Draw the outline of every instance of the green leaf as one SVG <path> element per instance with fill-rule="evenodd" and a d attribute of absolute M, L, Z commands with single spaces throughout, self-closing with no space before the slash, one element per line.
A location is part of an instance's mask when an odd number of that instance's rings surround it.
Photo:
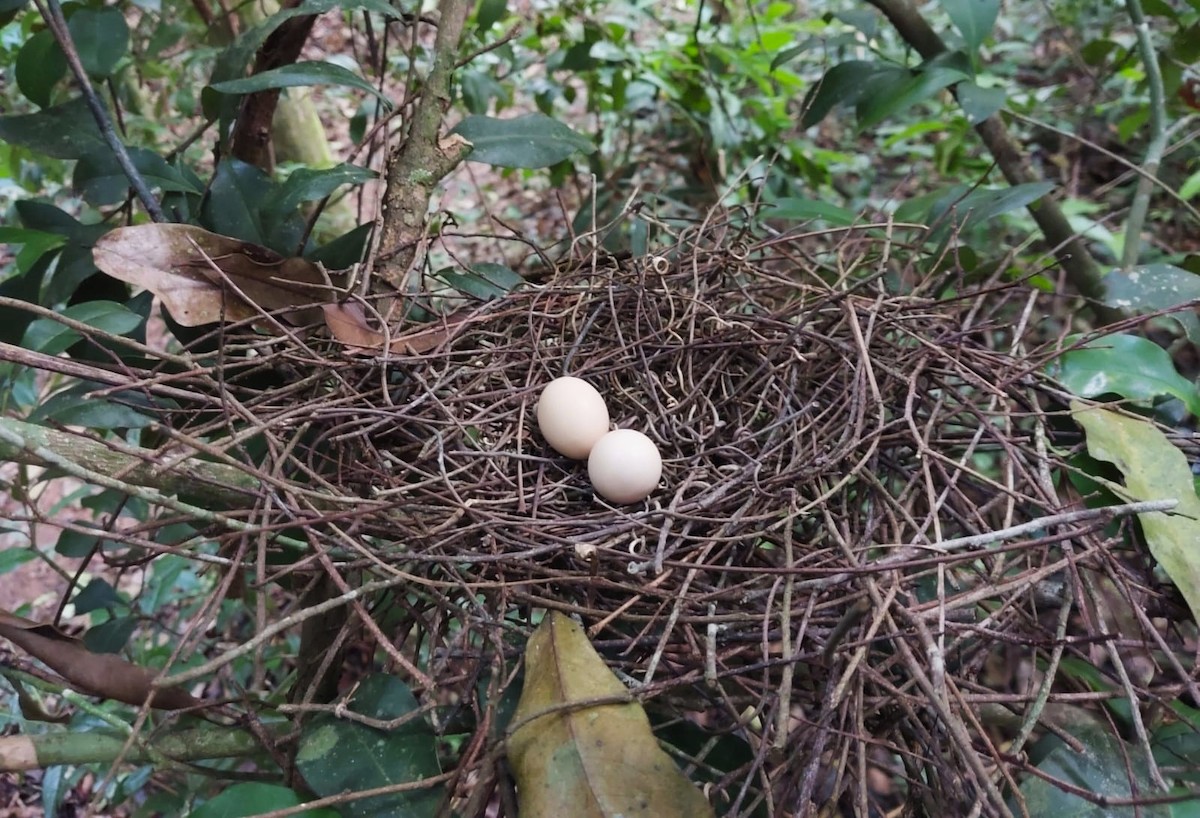
<path fill-rule="evenodd" d="M 6 574 L 19 566 L 36 558 L 37 554 L 32 548 L 7 547 L 0 551 L 0 575 Z"/>
<path fill-rule="evenodd" d="M 525 168 L 539 168 L 551 166 L 579 152 L 590 153 L 596 151 L 593 143 L 564 124 L 541 113 L 533 113 L 512 119 L 500 119 L 484 116 L 468 116 L 453 131 L 472 143 L 473 149 L 468 159 L 500 167 Z"/>
<path fill-rule="evenodd" d="M 836 105 L 855 105 L 865 92 L 873 86 L 894 81 L 898 78 L 907 78 L 912 75 L 907 69 L 883 62 L 851 60 L 841 63 L 828 70 L 813 88 L 807 93 L 802 107 L 803 113 L 801 125 L 806 128 L 819 123 Z"/>
<path fill-rule="evenodd" d="M 60 533 L 55 546 L 55 552 L 62 556 L 73 558 L 80 558 L 87 557 L 98 545 L 100 539 L 98 535 L 75 530 L 64 529 Z"/>
<path fill-rule="evenodd" d="M 115 590 L 107 581 L 98 578 L 90 581 L 71 600 L 77 613 L 84 614 L 89 613 L 98 609 L 111 607 L 122 602 Z"/>
<path fill-rule="evenodd" d="M 507 0 L 480 0 L 476 14 L 476 26 L 478 32 L 486 32 L 496 23 L 502 20 L 507 12 Z"/>
<path fill-rule="evenodd" d="M 65 391 L 56 394 L 40 405 L 29 416 L 30 423 L 51 420 L 60 425 L 82 427 L 97 430 L 126 429 L 142 428 L 152 423 L 152 419 L 129 407 L 93 398 L 78 392 Z"/>
<path fill-rule="evenodd" d="M 963 80 L 956 85 L 957 98 L 960 106 L 966 115 L 970 124 L 975 125 L 985 120 L 1001 109 L 1006 101 L 1006 94 L 1001 88 L 984 88 L 969 80 Z"/>
<path fill-rule="evenodd" d="M 265 233 L 260 214 L 265 205 L 276 194 L 276 188 L 270 179 L 261 169 L 236 159 L 224 159 L 218 166 L 203 209 L 204 223 L 215 233 L 266 246 Z"/>
<path fill-rule="evenodd" d="M 113 152 L 106 146 L 81 158 L 77 164 L 73 176 L 73 187 L 89 203 L 98 206 L 121 202 L 129 196 L 130 182 Z M 200 195 L 203 191 L 194 187 L 174 168 L 155 152 L 141 148 L 128 148 L 127 152 L 134 166 L 149 186 L 168 192 L 182 192 Z"/>
<path fill-rule="evenodd" d="M 48 251 L 58 248 L 67 241 L 63 235 L 38 230 L 10 227 L 0 227 L 0 244 L 18 245 L 22 247 L 16 254 L 16 269 L 21 273 L 28 271 L 37 260 Z"/>
<path fill-rule="evenodd" d="M 128 642 L 137 624 L 137 618 L 130 616 L 123 616 L 110 619 L 98 625 L 88 629 L 83 636 L 84 647 L 95 653 L 115 654 L 121 651 Z"/>
<path fill-rule="evenodd" d="M 245 818 L 267 812 L 299 806 L 305 801 L 295 791 L 279 785 L 254 782 L 243 782 L 232 786 L 191 812 L 189 818 Z M 298 818 L 338 818 L 338 812 L 330 807 L 293 813 Z"/>
<path fill-rule="evenodd" d="M 463 273 L 451 268 L 443 269 L 436 276 L 458 291 L 475 298 L 486 300 L 502 297 L 523 282 L 523 277 L 500 263 L 478 263 Z"/>
<path fill-rule="evenodd" d="M 999 0 L 941 0 L 941 4 L 953 23 L 962 35 L 970 53 L 975 53 L 983 41 L 991 32 L 995 25 L 1000 5 Z"/>
<path fill-rule="evenodd" d="M 1048 373 L 1072 393 L 1081 397 L 1092 398 L 1107 394 L 1115 394 L 1143 405 L 1149 405 L 1156 398 L 1167 395 L 1180 399 L 1194 415 L 1200 417 L 1200 396 L 1195 385 L 1178 373 L 1168 353 L 1149 339 L 1125 334 L 1113 334 L 1091 341 L 1084 347 L 1066 352 L 1049 365 Z M 1067 338 L 1068 344 L 1075 339 Z"/>
<path fill-rule="evenodd" d="M 0 116 L 0 140 L 21 146 L 46 156 L 59 159 L 76 159 L 105 145 L 97 131 L 95 121 L 82 98 L 77 98 L 32 114 Z"/>
<path fill-rule="evenodd" d="M 1112 463 L 1121 471 L 1129 497 L 1136 501 L 1176 499 L 1179 505 L 1169 513 L 1144 513 L 1138 515 L 1151 554 L 1159 563 L 1186 600 L 1196 621 L 1200 623 L 1200 548 L 1200 499 L 1195 492 L 1191 467 L 1185 455 L 1154 425 L 1146 419 L 1121 415 L 1100 407 L 1085 407 L 1076 401 L 1071 406 L 1073 418 L 1086 431 L 1088 452 L 1097 459 Z"/>
<path fill-rule="evenodd" d="M 129 40 L 129 30 L 122 12 L 115 6 L 96 9 L 80 7 L 68 19 L 68 27 L 84 68 L 92 77 L 105 78 L 109 76 L 126 52 Z"/>
<path fill-rule="evenodd" d="M 319 795 L 325 796 L 411 782 L 440 774 L 435 735 L 420 716 L 392 730 L 386 732 L 321 713 L 305 725 L 296 757 L 297 768 L 310 788 Z M 388 720 L 417 713 L 420 707 L 409 689 L 399 679 L 376 673 L 363 681 L 348 704 L 353 711 L 375 719 Z M 432 788 L 355 800 L 342 805 L 343 814 L 357 818 L 392 816 L 419 818 L 435 815 L 441 800 L 440 788 Z"/>
<path fill-rule="evenodd" d="M 980 188 L 963 195 L 958 186 L 932 206 L 929 217 L 931 222 L 939 222 L 939 226 L 930 235 L 929 239 L 938 243 L 953 230 L 966 231 L 1005 213 L 1028 206 L 1053 190 L 1056 184 L 1048 181 L 1022 184 L 1013 187 L 996 189 Z"/>
<path fill-rule="evenodd" d="M 1170 310 L 1200 300 L 1200 276 L 1169 264 L 1154 264 L 1131 269 L 1127 272 L 1118 269 L 1110 272 L 1103 280 L 1105 290 L 1104 303 L 1115 308 L 1141 314 Z M 1171 313 L 1169 317 L 1179 322 L 1192 343 L 1200 346 L 1200 319 L 1191 308 Z"/>
<path fill-rule="evenodd" d="M 374 226 L 374 222 L 367 222 L 326 244 L 306 254 L 305 258 L 313 262 L 320 262 L 329 270 L 346 269 L 361 260 L 366 247 L 367 241 Z"/>
<path fill-rule="evenodd" d="M 884 81 L 873 82 L 856 102 L 857 128 L 861 131 L 871 127 L 887 118 L 931 97 L 943 89 L 960 81 L 971 79 L 971 69 L 968 58 L 961 52 L 948 52 L 937 56 L 919 66 L 914 75 L 907 72 L 889 75 Z"/>
<path fill-rule="evenodd" d="M 1083 746 L 1083 752 L 1077 753 L 1055 736 L 1049 736 L 1041 741 L 1053 748 L 1036 767 L 1046 776 L 1064 781 L 1088 793 L 1117 801 L 1130 799 L 1155 790 L 1149 775 L 1145 755 L 1139 748 L 1125 744 L 1120 738 L 1099 728 L 1088 725 L 1077 725 L 1071 731 Z M 1020 786 L 1026 813 L 1032 816 L 1056 816 L 1063 818 L 1166 818 L 1171 814 L 1165 805 L 1121 806 L 1099 805 L 1083 797 L 1056 787 L 1051 781 L 1039 776 L 1029 776 Z M 1131 775 L 1136 783 L 1136 790 L 1131 785 Z"/>
<path fill-rule="evenodd" d="M 390 111 L 392 102 L 370 83 L 346 68 L 329 62 L 311 61 L 297 63 L 261 72 L 252 76 L 215 83 L 210 87 L 219 92 L 231 94 L 247 94 L 266 90 L 300 86 L 323 85 L 342 85 L 356 88 L 375 95 Z"/>
<path fill-rule="evenodd" d="M 141 325 L 143 318 L 119 303 L 104 301 L 91 301 L 71 306 L 61 311 L 62 315 L 115 335 L 125 335 Z M 38 318 L 28 326 L 21 344 L 24 348 L 50 355 L 59 355 L 83 337 L 80 332 L 50 318 Z"/>
<path fill-rule="evenodd" d="M 832 225 L 845 226 L 855 223 L 858 219 L 858 215 L 848 209 L 819 200 L 789 197 L 778 200 L 772 207 L 763 211 L 762 215 L 767 218 L 801 222 L 817 219 L 823 220 Z"/>
<path fill-rule="evenodd" d="M 300 168 L 294 171 L 280 187 L 279 194 L 269 204 L 271 212 L 283 215 L 292 213 L 302 202 L 319 200 L 331 194 L 339 187 L 346 184 L 357 185 L 378 177 L 373 170 L 346 163 L 331 168 L 323 169 Z"/>
<path fill-rule="evenodd" d="M 30 100 L 40 107 L 49 107 L 53 89 L 66 74 L 67 70 L 66 58 L 50 30 L 43 30 L 36 33 L 27 40 L 18 52 L 13 70 L 18 88 Z"/>

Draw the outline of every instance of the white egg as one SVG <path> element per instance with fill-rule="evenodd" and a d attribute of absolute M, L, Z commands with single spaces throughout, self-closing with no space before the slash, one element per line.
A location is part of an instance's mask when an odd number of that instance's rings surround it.
<path fill-rule="evenodd" d="M 609 431 L 609 415 L 607 407 L 600 393 L 586 381 L 573 377 L 563 377 L 551 381 L 543 390 L 536 410 L 538 426 L 545 440 L 556 450 L 565 456 L 577 459 L 587 458 L 594 444 Z"/>
<path fill-rule="evenodd" d="M 588 474 L 595 491 L 612 503 L 623 504 L 638 502 L 647 497 L 657 486 L 662 473 L 662 459 L 657 447 L 649 437 L 635 430 L 619 429 L 608 433 L 598 440 L 592 448 L 588 461 Z"/>

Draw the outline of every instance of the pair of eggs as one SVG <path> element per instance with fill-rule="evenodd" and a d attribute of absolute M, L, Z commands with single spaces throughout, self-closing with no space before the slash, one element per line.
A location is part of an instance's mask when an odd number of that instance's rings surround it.
<path fill-rule="evenodd" d="M 656 445 L 645 434 L 629 429 L 609 430 L 609 413 L 604 399 L 592 385 L 576 377 L 562 377 L 550 382 L 543 390 L 536 410 L 538 426 L 545 440 L 558 452 L 573 459 L 587 459 L 589 478 L 596 492 L 614 504 L 634 503 L 644 499 L 656 488 L 662 472 L 662 460 Z"/>

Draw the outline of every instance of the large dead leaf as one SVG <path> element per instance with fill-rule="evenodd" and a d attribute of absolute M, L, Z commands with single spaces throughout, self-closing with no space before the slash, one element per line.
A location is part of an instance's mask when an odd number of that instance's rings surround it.
<path fill-rule="evenodd" d="M 301 325 L 319 321 L 321 313 L 312 306 L 335 298 L 328 285 L 341 283 L 342 274 L 326 274 L 315 264 L 300 258 L 285 258 L 264 247 L 213 233 L 190 225 L 152 224 L 119 228 L 103 236 L 94 246 L 93 255 L 96 266 L 109 275 L 153 292 L 161 299 L 174 320 L 184 326 L 197 326 L 223 320 L 235 321 L 253 318 L 265 312 L 280 313 L 291 323 Z"/>
<path fill-rule="evenodd" d="M 610 818 L 633 815 L 698 818 L 715 814 L 699 790 L 686 778 L 657 743 L 644 710 L 638 703 L 586 704 L 593 700 L 627 696 L 629 692 L 593 649 L 580 626 L 562 614 L 551 612 L 532 636 L 525 652 L 526 677 L 513 724 L 517 726 L 508 741 L 507 753 L 517 779 L 521 818 Z"/>
<path fill-rule="evenodd" d="M 115 655 L 92 653 L 79 640 L 64 634 L 52 626 L 35 622 L 0 609 L 0 635 L 43 663 L 72 684 L 80 692 L 137 706 L 143 705 L 151 694 L 153 681 L 158 674 L 126 661 Z M 150 702 L 152 707 L 163 709 L 182 709 L 204 704 L 179 687 L 156 690 Z"/>
<path fill-rule="evenodd" d="M 1094 458 L 1114 464 L 1124 476 L 1126 492 L 1133 501 L 1176 499 L 1179 505 L 1170 513 L 1154 512 L 1138 514 L 1150 552 L 1182 593 L 1196 620 L 1200 622 L 1200 527 L 1200 500 L 1195 491 L 1192 471 L 1184 454 L 1148 421 L 1073 402 L 1071 406 L 1074 419 L 1086 432 L 1088 453 Z"/>
<path fill-rule="evenodd" d="M 326 304 L 322 307 L 326 324 L 334 338 L 347 347 L 347 351 L 358 354 L 379 355 L 383 350 L 386 340 L 383 333 L 372 328 L 361 304 L 352 301 L 338 304 Z M 391 336 L 389 347 L 392 355 L 418 355 L 437 349 L 459 334 L 466 325 L 479 318 L 468 311 L 459 311 L 430 322 Z"/>

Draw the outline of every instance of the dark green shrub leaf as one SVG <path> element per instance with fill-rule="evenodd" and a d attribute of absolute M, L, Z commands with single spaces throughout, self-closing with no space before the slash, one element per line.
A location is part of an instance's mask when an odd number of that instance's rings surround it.
<path fill-rule="evenodd" d="M 204 223 L 215 233 L 267 246 L 260 213 L 264 206 L 275 194 L 276 188 L 270 179 L 261 169 L 236 159 L 225 159 L 218 166 L 203 211 Z"/>
<path fill-rule="evenodd" d="M 1123 334 L 1113 334 L 1089 342 L 1086 346 L 1066 352 L 1048 366 L 1048 373 L 1072 393 L 1089 399 L 1108 394 L 1114 394 L 1143 405 L 1148 405 L 1155 399 L 1168 394 L 1184 403 L 1192 414 L 1200 417 L 1200 398 L 1196 386 L 1177 372 L 1168 353 L 1152 341 L 1138 336 Z"/>
<path fill-rule="evenodd" d="M 31 413 L 29 420 L 34 423 L 50 420 L 60 425 L 84 427 L 96 430 L 105 430 L 129 428 L 142 428 L 152 423 L 152 419 L 129 407 L 90 397 L 79 392 L 66 391 L 55 394 Z"/>
<path fill-rule="evenodd" d="M 121 202 L 129 195 L 130 183 L 113 152 L 106 146 L 81 157 L 75 168 L 73 179 L 73 187 L 87 202 L 98 206 Z M 194 187 L 175 169 L 156 153 L 142 148 L 129 148 L 128 153 L 133 164 L 150 187 L 169 192 L 181 192 L 199 195 L 203 191 Z"/>
<path fill-rule="evenodd" d="M 856 104 L 857 126 L 859 130 L 864 130 L 929 98 L 949 86 L 972 77 L 969 61 L 962 52 L 949 52 L 935 57 L 923 64 L 913 73 L 902 70 L 874 80 L 863 92 Z"/>
<path fill-rule="evenodd" d="M 375 95 L 389 110 L 392 106 L 391 101 L 370 83 L 358 75 L 339 65 L 327 62 L 312 61 L 297 63 L 261 72 L 252 76 L 215 83 L 209 87 L 219 92 L 230 94 L 247 94 L 265 90 L 300 86 L 323 85 L 342 85 L 356 88 Z"/>
<path fill-rule="evenodd" d="M 1028 206 L 1053 190 L 1056 185 L 1052 182 L 1025 183 L 1010 188 L 992 189 L 982 188 L 963 194 L 964 187 L 956 186 L 931 207 L 928 221 L 939 225 L 930 235 L 930 239 L 937 242 L 945 238 L 952 230 L 965 231 L 1006 213 Z"/>
<path fill-rule="evenodd" d="M 114 654 L 120 652 L 125 646 L 137 625 L 137 618 L 129 616 L 124 616 L 111 619 L 87 630 L 83 636 L 83 643 L 86 648 L 94 653 L 105 654 Z"/>
<path fill-rule="evenodd" d="M 361 260 L 374 223 L 369 222 L 359 226 L 328 243 L 306 254 L 305 258 L 315 263 L 320 263 L 330 270 L 346 269 Z"/>
<path fill-rule="evenodd" d="M 489 300 L 501 297 L 523 282 L 522 277 L 505 265 L 493 263 L 480 263 L 463 272 L 449 268 L 439 271 L 436 276 L 455 289 L 469 296 L 483 300 Z"/>
<path fill-rule="evenodd" d="M 77 98 L 33 114 L 0 116 L 0 140 L 25 147 L 37 153 L 59 159 L 76 159 L 105 145 L 97 132 L 95 121 L 82 98 Z"/>
<path fill-rule="evenodd" d="M 22 248 L 16 253 L 16 267 L 19 272 L 23 273 L 29 270 L 37 259 L 47 252 L 61 246 L 67 241 L 64 236 L 49 232 L 12 227 L 0 227 L 0 244 L 18 245 Z"/>
<path fill-rule="evenodd" d="M 762 215 L 768 218 L 800 222 L 821 219 L 833 225 L 842 226 L 851 225 L 859 219 L 858 215 L 847 209 L 819 200 L 800 198 L 783 198 L 774 203 L 772 207 L 763 211 Z"/>
<path fill-rule="evenodd" d="M 304 801 L 294 790 L 278 785 L 254 782 L 244 782 L 232 786 L 190 813 L 190 818 L 245 818 L 263 813 L 299 806 Z M 339 813 L 331 808 L 295 812 L 296 818 L 338 818 Z"/>
<path fill-rule="evenodd" d="M 63 310 L 63 315 L 115 335 L 125 335 L 141 325 L 143 318 L 120 304 L 104 301 L 92 301 L 74 305 Z M 24 348 L 50 355 L 58 355 L 70 347 L 82 337 L 80 332 L 50 318 L 38 318 L 28 326 L 21 344 Z"/>
<path fill-rule="evenodd" d="M 68 27 L 84 68 L 90 76 L 101 78 L 107 78 L 127 51 L 129 39 L 129 31 L 122 12 L 116 6 L 96 9 L 82 7 L 75 11 L 68 20 Z"/>
<path fill-rule="evenodd" d="M 1117 269 L 1107 274 L 1103 280 L 1105 291 L 1104 302 L 1109 306 L 1138 314 L 1143 314 L 1172 309 L 1200 300 L 1200 276 L 1169 264 L 1155 264 L 1135 268 L 1127 272 Z M 1192 343 L 1200 346 L 1200 320 L 1192 309 L 1173 312 L 1170 317 L 1179 322 Z"/>
<path fill-rule="evenodd" d="M 590 153 L 596 151 L 593 143 L 564 124 L 543 114 L 535 113 L 511 119 L 500 119 L 484 116 L 469 116 L 452 131 L 472 142 L 473 148 L 468 159 L 500 167 L 525 168 L 539 168 L 551 166 L 579 152 Z"/>
<path fill-rule="evenodd" d="M 1006 94 L 1001 88 L 983 88 L 971 81 L 965 80 L 958 83 L 956 90 L 958 102 L 966 115 L 970 124 L 975 125 L 993 115 L 1003 107 L 1006 101 Z"/>
<path fill-rule="evenodd" d="M 62 556 L 73 558 L 82 558 L 88 556 L 99 544 L 100 535 L 87 533 L 80 531 L 63 529 L 60 534 L 56 543 L 55 551 Z"/>
<path fill-rule="evenodd" d="M 810 89 L 804 100 L 801 125 L 806 128 L 818 123 L 837 105 L 854 105 L 870 87 L 877 84 L 894 82 L 897 78 L 908 79 L 912 74 L 906 69 L 882 62 L 853 60 L 841 63 L 828 70 L 814 88 Z"/>
<path fill-rule="evenodd" d="M 358 185 L 375 178 L 377 174 L 373 170 L 346 163 L 331 168 L 323 169 L 300 168 L 294 171 L 280 187 L 278 195 L 270 202 L 270 212 L 282 215 L 291 213 L 301 204 L 305 202 L 319 200 L 331 194 L 339 187 L 346 184 Z"/>
<path fill-rule="evenodd" d="M 477 31 L 486 32 L 496 23 L 505 17 L 507 10 L 507 0 L 480 0 L 476 15 Z"/>
<path fill-rule="evenodd" d="M 86 614 L 98 609 L 111 607 L 122 602 L 115 590 L 108 582 L 102 579 L 93 579 L 73 597 L 72 602 L 77 613 Z"/>
<path fill-rule="evenodd" d="M 31 101 L 43 108 L 50 106 L 52 90 L 67 73 L 67 64 L 65 56 L 49 30 L 43 30 L 36 33 L 25 42 L 18 53 L 13 70 L 18 88 Z"/>
<path fill-rule="evenodd" d="M 320 795 L 325 796 L 414 781 L 439 774 L 435 736 L 420 716 L 392 730 L 385 732 L 320 713 L 304 727 L 295 763 L 310 788 Z M 416 713 L 420 708 L 408 687 L 393 677 L 375 673 L 362 683 L 349 703 L 351 710 L 375 719 L 388 720 Z M 394 816 L 417 818 L 435 815 L 442 795 L 437 789 L 424 789 L 352 801 L 342 805 L 343 815 L 359 818 Z"/>
<path fill-rule="evenodd" d="M 941 0 L 941 4 L 962 35 L 970 53 L 976 52 L 983 41 L 991 32 L 995 25 L 1000 5 L 999 0 Z"/>
<path fill-rule="evenodd" d="M 1078 754 L 1054 735 L 1039 741 L 1052 748 L 1036 767 L 1048 777 L 1064 781 L 1094 795 L 1115 800 L 1129 799 L 1155 790 L 1149 776 L 1145 756 L 1137 747 L 1125 745 L 1120 738 L 1091 725 L 1080 725 L 1071 730 L 1085 750 Z M 1167 805 L 1115 806 L 1097 804 L 1076 794 L 1059 789 L 1050 781 L 1038 776 L 1029 776 L 1020 787 L 1027 814 L 1037 816 L 1059 816 L 1075 818 L 1170 818 L 1171 812 Z M 1132 775 L 1136 790 L 1130 782 Z"/>

